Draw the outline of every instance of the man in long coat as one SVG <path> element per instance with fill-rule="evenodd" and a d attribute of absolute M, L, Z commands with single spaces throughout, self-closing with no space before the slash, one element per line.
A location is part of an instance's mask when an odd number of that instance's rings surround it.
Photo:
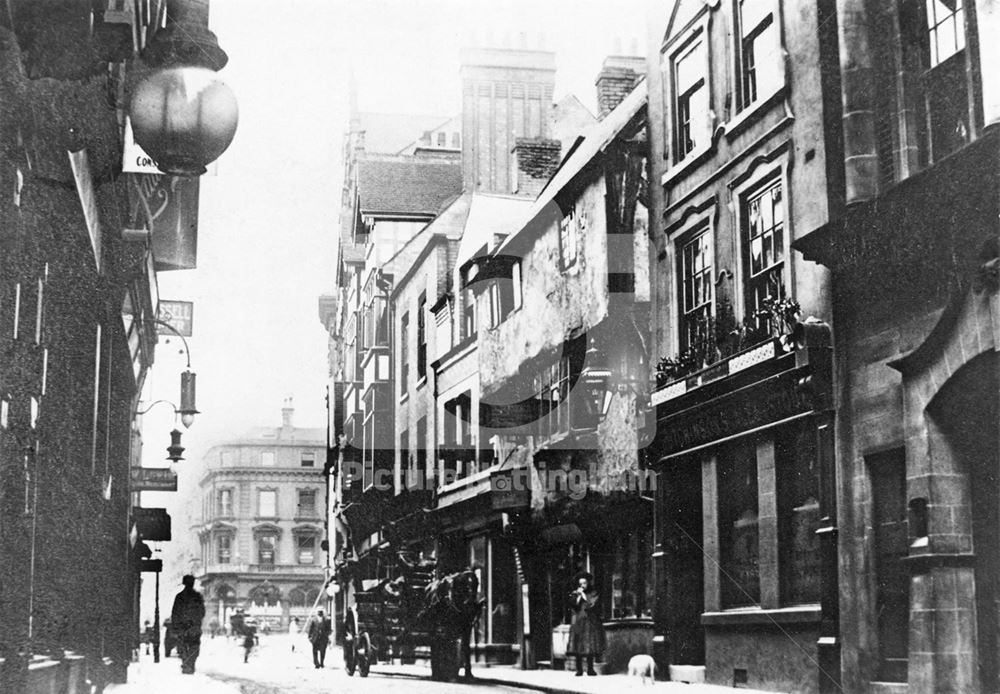
<path fill-rule="evenodd" d="M 203 596 L 194 589 L 194 577 L 190 575 L 185 575 L 182 580 L 184 588 L 175 597 L 171 614 L 171 620 L 172 630 L 176 636 L 178 654 L 181 659 L 181 673 L 192 674 L 195 670 L 195 662 L 200 652 L 200 642 L 205 611 Z"/>
<path fill-rule="evenodd" d="M 325 659 L 325 655 L 332 629 L 331 620 L 325 616 L 324 611 L 320 609 L 315 617 L 310 621 L 307 634 L 308 638 L 312 645 L 312 653 L 315 668 L 320 669 L 324 667 Z"/>

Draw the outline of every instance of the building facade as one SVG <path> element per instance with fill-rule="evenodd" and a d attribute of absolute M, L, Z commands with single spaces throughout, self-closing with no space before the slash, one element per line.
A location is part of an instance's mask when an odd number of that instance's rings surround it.
<path fill-rule="evenodd" d="M 157 272 L 174 268 L 171 260 L 182 254 L 194 262 L 188 233 L 166 237 L 145 202 L 179 180 L 167 175 L 122 173 L 128 99 L 143 77 L 160 65 L 146 49 L 163 28 L 166 1 L 150 0 L 138 3 L 10 2 L 0 11 L 0 268 L 0 461 L 0 584 L 4 585 L 0 620 L 0 690 L 25 691 L 46 687 L 59 678 L 78 686 L 124 680 L 139 630 L 138 595 L 144 549 L 130 481 L 131 468 L 139 465 L 141 445 L 136 412 L 157 341 Z M 207 24 L 208 2 L 200 2 L 187 18 Z M 183 228 L 195 233 L 197 205 Z M 196 195 L 197 177 L 178 184 Z"/>
<path fill-rule="evenodd" d="M 284 631 L 295 624 L 304 625 L 325 586 L 325 562 L 321 547 L 324 538 L 325 490 L 323 469 L 326 455 L 326 430 L 293 427 L 293 408 L 286 402 L 280 427 L 257 428 L 242 438 L 212 447 L 204 456 L 205 472 L 198 486 L 201 494 L 201 522 L 196 525 L 201 549 L 200 569 L 195 574 L 203 589 L 206 601 L 205 631 L 228 627 L 231 617 L 238 608 L 262 627 Z"/>
<path fill-rule="evenodd" d="M 989 2 L 885 3 L 879 6 L 850 2 L 837 4 L 842 109 L 829 128 L 843 132 L 842 198 L 846 205 L 797 244 L 804 256 L 826 265 L 832 272 L 838 407 L 836 432 L 841 600 L 840 635 L 844 691 L 903 692 L 998 692 L 997 541 L 998 498 L 997 397 L 998 123 L 1000 119 L 1000 93 L 997 88 L 997 9 Z"/>
<path fill-rule="evenodd" d="M 827 271 L 791 250 L 794 241 L 839 213 L 837 191 L 842 169 L 837 132 L 825 127 L 839 115 L 836 24 L 831 2 L 668 3 L 650 25 L 649 90 L 650 180 L 653 301 L 651 342 L 656 365 L 655 436 L 647 452 L 657 474 L 655 654 L 663 672 L 723 684 L 745 684 L 755 688 L 809 692 L 836 685 L 839 670 L 833 465 L 829 281 Z"/>

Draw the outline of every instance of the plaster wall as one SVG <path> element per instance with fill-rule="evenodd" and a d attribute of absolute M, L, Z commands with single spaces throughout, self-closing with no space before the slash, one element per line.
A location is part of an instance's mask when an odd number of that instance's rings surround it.
<path fill-rule="evenodd" d="M 607 263 L 607 242 L 603 176 L 591 181 L 579 196 L 576 209 L 578 215 L 582 212 L 588 219 L 587 231 L 580 236 L 576 263 L 567 270 L 560 269 L 559 229 L 558 219 L 553 219 L 525 254 L 522 263 L 522 307 L 510 313 L 496 328 L 489 328 L 480 321 L 478 348 L 482 386 L 487 392 L 519 374 L 523 363 L 545 351 L 559 348 L 573 331 L 590 330 L 608 316 Z M 479 317 L 488 316 L 486 294 L 478 298 Z"/>

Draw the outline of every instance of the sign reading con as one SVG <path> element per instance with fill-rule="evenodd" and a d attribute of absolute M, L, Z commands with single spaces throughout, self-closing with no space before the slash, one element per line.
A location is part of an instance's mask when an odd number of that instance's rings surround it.
<path fill-rule="evenodd" d="M 158 307 L 158 320 L 168 324 L 184 337 L 191 337 L 193 326 L 193 302 L 168 300 L 160 299 Z M 158 333 L 165 335 L 175 334 L 163 326 L 158 326 Z"/>
<path fill-rule="evenodd" d="M 168 468 L 148 468 L 136 467 L 131 469 L 130 475 L 131 479 L 131 487 L 133 491 L 178 491 L 178 478 L 176 472 Z"/>

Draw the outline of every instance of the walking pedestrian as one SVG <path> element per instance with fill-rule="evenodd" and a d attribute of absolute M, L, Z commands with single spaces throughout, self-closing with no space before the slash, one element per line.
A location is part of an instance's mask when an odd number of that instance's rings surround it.
<path fill-rule="evenodd" d="M 320 669 L 324 667 L 325 661 L 325 653 L 329 642 L 329 638 L 332 630 L 330 619 L 324 615 L 324 611 L 320 609 L 315 617 L 310 621 L 307 633 L 308 638 L 312 645 L 312 653 L 315 668 Z"/>
<path fill-rule="evenodd" d="M 590 572 L 580 571 L 574 577 L 575 588 L 570 594 L 570 605 L 574 613 L 571 623 L 567 653 L 576 657 L 576 676 L 582 676 L 583 672 L 582 662 L 585 657 L 587 664 L 587 675 L 598 675 L 594 669 L 594 659 L 602 654 L 605 647 L 605 636 L 602 621 L 597 610 L 598 592 L 593 586 L 594 578 Z"/>
<path fill-rule="evenodd" d="M 244 634 L 243 642 L 244 654 L 244 663 L 248 663 L 249 656 L 255 644 L 256 639 L 255 634 L 255 627 L 251 625 L 243 626 Z"/>
<path fill-rule="evenodd" d="M 200 652 L 200 643 L 202 631 L 202 624 L 205 614 L 205 609 L 203 595 L 194 589 L 194 577 L 190 575 L 185 575 L 182 580 L 184 588 L 175 597 L 171 614 L 172 629 L 176 635 L 178 655 L 181 659 L 181 672 L 185 674 L 193 674 L 195 670 L 195 664 Z"/>

